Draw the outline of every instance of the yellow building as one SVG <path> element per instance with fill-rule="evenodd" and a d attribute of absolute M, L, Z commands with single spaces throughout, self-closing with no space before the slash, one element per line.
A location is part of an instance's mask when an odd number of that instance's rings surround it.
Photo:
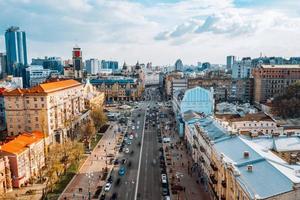
<path fill-rule="evenodd" d="M 44 83 L 29 89 L 17 89 L 10 91 L 4 93 L 5 109 L 6 113 L 7 131 L 9 136 L 15 136 L 23 132 L 30 132 L 33 130 L 40 130 L 49 136 L 50 144 L 54 141 L 61 142 L 67 136 L 72 137 L 72 131 L 70 131 L 89 115 L 88 111 L 84 108 L 83 87 L 84 85 L 74 80 L 63 80 L 54 82 Z"/>
<path fill-rule="evenodd" d="M 88 78 L 86 85 L 85 83 L 83 90 L 85 104 L 85 108 L 88 109 L 92 109 L 98 107 L 102 107 L 104 103 L 105 99 L 105 93 L 103 92 L 98 91 L 96 87 L 95 87 L 91 84 L 90 83 Z"/>

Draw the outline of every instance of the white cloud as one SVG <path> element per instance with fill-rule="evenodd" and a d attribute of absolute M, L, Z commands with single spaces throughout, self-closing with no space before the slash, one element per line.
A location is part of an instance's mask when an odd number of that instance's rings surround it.
<path fill-rule="evenodd" d="M 250 8 L 237 8 L 232 0 L 185 0 L 175 3 L 161 3 L 150 5 L 144 5 L 140 3 L 121 0 L 27 0 L 20 1 L 13 0 L 0 0 L 0 7 L 6 7 L 0 14 L 0 24 L 2 34 L 9 25 L 17 25 L 27 32 L 28 40 L 29 56 L 35 56 L 54 55 L 69 58 L 72 46 L 76 43 L 83 47 L 85 58 L 94 57 L 116 59 L 121 61 L 136 62 L 136 60 L 147 61 L 151 60 L 155 63 L 162 64 L 172 63 L 179 57 L 189 63 L 203 60 L 214 62 L 224 62 L 226 54 L 234 54 L 244 56 L 251 56 L 258 55 L 261 51 L 266 52 L 270 55 L 275 54 L 285 56 L 296 54 L 298 50 L 294 42 L 290 42 L 291 38 L 296 41 L 300 39 L 299 33 L 300 29 L 300 17 L 293 12 L 291 16 L 287 11 L 299 3 L 295 0 L 290 0 L 284 8 L 279 5 L 284 3 L 274 3 L 274 8 L 262 9 L 256 7 Z M 280 49 L 278 44 L 286 44 Z M 1 37 L 0 46 L 4 43 Z"/>

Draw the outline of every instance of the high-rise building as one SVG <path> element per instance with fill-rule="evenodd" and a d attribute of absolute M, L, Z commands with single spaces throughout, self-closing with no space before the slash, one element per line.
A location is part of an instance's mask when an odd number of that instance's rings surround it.
<path fill-rule="evenodd" d="M 93 58 L 85 61 L 86 66 L 86 70 L 88 74 L 98 74 L 100 71 L 100 64 L 98 59 L 95 59 Z"/>
<path fill-rule="evenodd" d="M 183 69 L 183 63 L 181 59 L 178 59 L 175 63 L 175 71 L 182 71 Z"/>
<path fill-rule="evenodd" d="M 6 50 L 7 58 L 7 71 L 9 75 L 20 76 L 22 76 L 23 69 L 27 66 L 27 54 L 26 39 L 26 35 L 24 31 L 20 31 L 18 27 L 14 27 L 12 26 L 6 30 L 5 35 Z"/>
<path fill-rule="evenodd" d="M 33 58 L 31 64 L 32 65 L 44 66 L 42 67 L 45 69 L 56 70 L 60 73 L 64 72 L 63 71 L 63 67 L 62 60 L 60 57 L 47 57 L 43 58 Z"/>
<path fill-rule="evenodd" d="M 227 68 L 228 69 L 232 69 L 233 65 L 235 61 L 235 56 L 230 55 L 232 56 L 227 56 L 227 66 L 226 64 Z"/>
<path fill-rule="evenodd" d="M 82 53 L 81 48 L 77 46 L 76 45 L 73 49 L 72 57 L 74 70 L 75 76 L 75 78 L 82 78 L 83 76 L 83 70 Z"/>
<path fill-rule="evenodd" d="M 252 63 L 252 61 L 250 57 L 246 57 L 239 61 L 235 61 L 232 67 L 232 78 L 238 79 L 239 78 L 247 78 L 251 77 Z"/>
<path fill-rule="evenodd" d="M 101 63 L 101 68 L 104 69 L 112 69 L 113 72 L 118 71 L 118 62 L 116 61 L 108 61 L 102 60 Z"/>
<path fill-rule="evenodd" d="M 5 53 L 0 53 L 0 78 L 2 78 L 6 77 L 7 73 L 7 57 Z"/>

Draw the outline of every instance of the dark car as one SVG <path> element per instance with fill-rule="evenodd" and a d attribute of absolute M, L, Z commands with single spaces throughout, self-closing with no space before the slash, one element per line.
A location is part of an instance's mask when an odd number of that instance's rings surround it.
<path fill-rule="evenodd" d="M 113 193 L 111 199 L 112 200 L 116 200 L 118 195 L 116 194 L 118 193 Z"/>
<path fill-rule="evenodd" d="M 114 165 L 118 165 L 119 163 L 119 161 L 120 160 L 116 159 L 115 158 Z"/>
<path fill-rule="evenodd" d="M 110 183 L 114 182 L 113 181 L 113 180 L 112 176 L 109 176 L 108 181 Z"/>
<path fill-rule="evenodd" d="M 106 195 L 104 194 L 102 194 L 99 199 L 100 200 L 105 200 Z"/>
<path fill-rule="evenodd" d="M 162 192 L 163 196 L 168 196 L 169 194 L 169 189 L 167 187 L 163 187 Z"/>
<path fill-rule="evenodd" d="M 120 177 L 119 179 L 118 177 L 115 183 L 116 186 L 120 185 L 121 181 Z"/>

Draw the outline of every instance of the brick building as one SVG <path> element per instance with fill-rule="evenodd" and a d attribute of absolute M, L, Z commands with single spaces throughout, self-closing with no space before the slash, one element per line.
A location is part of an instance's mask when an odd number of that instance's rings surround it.
<path fill-rule="evenodd" d="M 269 99 L 278 95 L 282 95 L 285 91 L 288 86 L 300 80 L 300 65 L 261 65 L 261 66 L 252 70 L 252 74 L 254 78 L 254 99 L 255 103 L 264 103 Z"/>

